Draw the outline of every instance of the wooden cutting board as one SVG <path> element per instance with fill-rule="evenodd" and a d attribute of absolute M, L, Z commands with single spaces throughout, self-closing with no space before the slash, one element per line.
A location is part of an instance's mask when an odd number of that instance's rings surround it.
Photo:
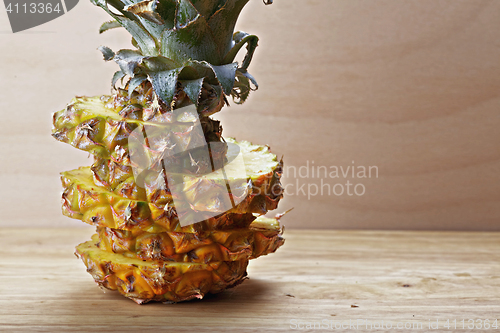
<path fill-rule="evenodd" d="M 86 228 L 60 229 L 20 229 L 0 228 L 0 331 L 10 332 L 27 331 L 50 332 L 137 332 L 141 331 L 168 332 L 193 332 L 344 331 L 386 332 L 389 324 L 393 331 L 441 332 L 445 331 L 470 332 L 480 331 L 479 326 L 490 325 L 489 331 L 499 331 L 492 326 L 500 315 L 500 233 L 458 232 L 315 231 L 286 230 L 286 244 L 274 254 L 252 261 L 249 266 L 249 280 L 235 288 L 205 299 L 169 305 L 158 303 L 139 305 L 111 291 L 102 292 L 95 284 L 83 265 L 73 254 L 74 245 L 89 239 L 93 229 Z M 397 330 L 398 325 L 416 325 L 414 330 Z M 446 319 L 451 328 L 446 329 Z"/>

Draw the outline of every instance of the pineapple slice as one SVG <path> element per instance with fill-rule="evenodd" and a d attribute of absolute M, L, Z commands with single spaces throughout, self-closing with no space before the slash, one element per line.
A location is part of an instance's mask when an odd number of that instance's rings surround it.
<path fill-rule="evenodd" d="M 231 190 L 246 194 L 238 197 L 231 191 L 231 199 L 240 201 L 230 209 L 216 210 L 221 197 L 227 196 L 228 188 L 226 180 L 221 173 L 213 173 L 198 177 L 180 174 L 173 176 L 182 178 L 187 203 L 199 211 L 218 212 L 216 217 L 207 218 L 204 226 L 180 226 L 177 211 L 172 206 L 174 200 L 168 188 L 154 187 L 154 191 L 135 187 L 131 190 L 113 192 L 94 184 L 90 168 L 84 167 L 62 173 L 62 182 L 65 189 L 63 193 L 63 215 L 79 219 L 93 225 L 124 230 L 143 230 L 150 227 L 152 230 L 167 231 L 196 232 L 205 229 L 211 229 L 220 225 L 230 225 L 234 227 L 246 227 L 254 219 L 250 213 L 264 214 L 269 210 L 275 209 L 283 194 L 280 179 L 282 171 L 282 163 L 277 161 L 276 156 L 270 153 L 268 147 L 253 145 L 244 141 L 237 143 L 242 153 L 247 178 L 228 178 Z M 227 175 L 234 174 L 230 167 L 225 169 Z M 228 214 L 241 214 L 239 220 Z M 236 153 L 231 149 L 228 153 L 229 158 Z M 184 203 L 186 201 L 178 200 L 175 205 Z M 236 142 L 228 139 L 228 142 L 236 144 Z"/>
<path fill-rule="evenodd" d="M 75 254 L 82 259 L 88 271 L 99 286 L 112 290 L 117 290 L 122 294 L 140 304 L 151 301 L 176 302 L 197 298 L 201 298 L 208 293 L 217 293 L 241 283 L 245 279 L 248 260 L 244 260 L 225 262 L 212 262 L 207 264 L 191 263 L 145 261 L 106 251 L 100 249 L 94 244 L 99 241 L 97 235 L 93 235 L 92 240 L 77 246 Z"/>
<path fill-rule="evenodd" d="M 116 162 L 123 167 L 129 167 L 131 176 L 131 161 L 129 149 L 130 136 L 145 128 L 159 128 L 148 132 L 156 135 L 147 137 L 148 153 L 143 156 L 149 166 L 157 165 L 162 162 L 182 168 L 183 172 L 192 173 L 205 173 L 212 170 L 212 162 L 216 168 L 224 165 L 227 147 L 221 140 L 222 129 L 219 122 L 206 117 L 199 118 L 194 114 L 188 114 L 181 112 L 173 113 L 157 114 L 148 121 L 141 120 L 141 105 L 133 104 L 123 108 L 110 103 L 113 97 L 107 96 L 97 96 L 95 97 L 77 97 L 64 109 L 53 114 L 53 137 L 76 148 L 92 153 L 97 158 L 96 165 L 92 170 L 98 170 L 102 173 L 96 173 L 96 177 L 102 185 L 113 185 L 105 175 L 110 172 L 103 172 L 102 165 L 107 164 L 103 160 L 110 160 Z M 201 149 L 191 149 L 198 143 L 209 143 L 208 149 L 210 153 L 210 157 Z M 198 161 L 196 165 L 190 164 L 191 159 Z M 175 154 L 181 150 L 184 154 Z M 168 159 L 162 158 L 169 155 Z"/>
<path fill-rule="evenodd" d="M 146 260 L 207 263 L 217 261 L 231 261 L 251 259 L 274 252 L 283 244 L 284 240 L 281 236 L 281 230 L 278 219 L 259 217 L 247 228 L 243 228 L 227 230 L 216 230 L 199 234 L 175 232 L 152 233 L 146 232 L 137 233 L 110 228 L 98 227 L 99 241 L 97 245 L 100 249 L 110 252 L 121 253 L 129 257 L 136 257 Z"/>

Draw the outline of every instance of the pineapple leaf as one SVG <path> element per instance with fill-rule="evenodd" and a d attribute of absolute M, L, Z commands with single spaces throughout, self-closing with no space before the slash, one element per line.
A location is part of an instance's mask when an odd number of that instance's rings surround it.
<path fill-rule="evenodd" d="M 156 7 L 156 11 L 160 16 L 165 23 L 164 25 L 166 29 L 172 29 L 174 26 L 175 17 L 176 13 L 176 4 L 177 4 L 176 0 L 162 0 L 157 2 Z"/>
<path fill-rule="evenodd" d="M 146 55 L 158 55 L 158 46 L 156 45 L 156 41 L 144 27 L 137 16 L 133 14 L 123 10 L 125 4 L 120 0 L 90 0 L 93 4 L 102 8 L 126 29 L 133 37 L 142 53 Z M 120 12 L 123 15 L 116 14 L 111 11 L 108 5 L 110 5 Z"/>
<path fill-rule="evenodd" d="M 181 67 L 170 70 L 149 73 L 149 80 L 151 81 L 153 88 L 155 92 L 162 101 L 168 105 L 170 105 L 172 101 L 175 94 L 177 84 L 177 80 L 179 73 L 183 68 Z"/>
<path fill-rule="evenodd" d="M 124 73 L 120 70 L 120 71 L 115 72 L 112 79 L 112 86 L 115 90 L 116 88 L 116 84 L 118 81 L 119 80 L 123 80 L 126 74 Z"/>
<path fill-rule="evenodd" d="M 233 90 L 231 91 L 231 95 L 233 99 L 233 101 L 237 104 L 243 104 L 248 97 L 250 92 L 250 84 L 248 79 L 244 77 L 241 77 L 237 76 Z"/>
<path fill-rule="evenodd" d="M 199 95 L 201 91 L 204 79 L 205 78 L 198 78 L 200 79 L 192 80 L 183 80 L 179 81 L 182 85 L 184 90 L 188 96 L 191 101 L 197 106 L 198 106 L 199 102 L 198 104 Z"/>
<path fill-rule="evenodd" d="M 123 72 L 132 77 L 134 77 L 134 73 L 136 68 L 142 61 L 145 58 L 140 52 L 133 50 L 124 49 L 117 52 L 114 59 L 120 67 Z"/>
<path fill-rule="evenodd" d="M 200 14 L 197 10 L 189 0 L 179 0 L 179 2 L 176 13 L 175 22 L 175 26 L 177 30 L 186 26 L 191 22 L 197 19 Z"/>
<path fill-rule="evenodd" d="M 162 49 L 161 54 L 176 61 L 182 62 L 188 59 L 204 61 L 217 65 L 221 63 L 222 58 L 218 50 L 216 42 L 204 17 L 198 16 L 196 20 L 190 22 L 185 26 L 171 30 L 165 30 L 161 38 Z"/>
<path fill-rule="evenodd" d="M 128 18 L 128 19 L 137 21 L 138 20 L 137 16 L 125 10 L 125 8 L 129 4 L 133 4 L 133 2 L 128 0 L 91 0 L 91 1 L 105 4 L 107 8 L 107 10 L 111 11 L 110 6 L 114 8 L 119 12 L 122 14 L 118 14 L 114 13 L 115 16 Z"/>
<path fill-rule="evenodd" d="M 247 88 L 249 88 L 245 82 L 239 81 L 235 84 L 235 88 L 237 88 L 237 90 L 233 90 L 231 93 L 233 100 L 236 104 L 242 104 L 245 102 L 249 95 L 250 90 Z"/>
<path fill-rule="evenodd" d="M 184 66 L 188 66 L 196 71 L 198 75 L 198 77 L 203 77 L 209 80 L 211 83 L 218 84 L 218 81 L 215 75 L 215 73 L 212 67 L 208 62 L 204 61 L 188 61 Z M 186 79 L 188 78 L 184 78 L 182 79 Z"/>
<path fill-rule="evenodd" d="M 108 47 L 106 46 L 99 46 L 98 49 L 103 55 L 105 61 L 109 61 L 113 59 L 115 57 L 115 53 Z"/>
<path fill-rule="evenodd" d="M 153 56 L 158 55 L 158 50 L 155 39 L 139 24 L 137 22 L 130 20 L 126 18 L 121 18 L 120 22 L 129 33 L 131 33 L 139 48 L 144 55 L 149 55 Z"/>
<path fill-rule="evenodd" d="M 147 80 L 147 76 L 142 75 L 138 75 L 132 78 L 131 78 L 128 84 L 128 93 L 129 97 L 130 97 L 135 89 L 142 83 Z"/>
<path fill-rule="evenodd" d="M 154 72 L 168 70 L 179 67 L 179 64 L 168 58 L 161 56 L 155 56 L 153 57 L 145 57 L 142 61 L 142 63 L 148 72 Z"/>
<path fill-rule="evenodd" d="M 251 82 L 255 87 L 250 89 L 254 91 L 258 89 L 258 84 L 254 77 L 249 73 L 245 70 L 239 68 L 237 71 L 236 76 L 239 77 L 243 76 L 250 80 Z"/>
<path fill-rule="evenodd" d="M 198 71 L 193 67 L 186 64 L 185 64 L 179 74 L 179 80 L 194 80 L 202 77 L 204 76 L 200 76 Z M 211 76 L 214 77 L 214 75 Z"/>
<path fill-rule="evenodd" d="M 227 0 L 224 5 L 213 14 L 208 20 L 208 24 L 216 42 L 218 47 L 219 54 L 224 55 L 230 51 L 232 44 L 233 33 L 237 18 L 243 8 L 249 0 Z"/>
<path fill-rule="evenodd" d="M 238 69 L 238 64 L 235 62 L 230 64 L 219 66 L 211 66 L 214 72 L 222 87 L 225 94 L 228 95 L 230 94 L 235 82 L 235 78 L 237 67 Z"/>
<path fill-rule="evenodd" d="M 160 47 L 159 41 L 163 32 L 166 28 L 165 22 L 161 16 L 156 12 L 156 7 L 152 7 L 154 11 L 148 12 L 139 12 L 139 10 L 136 10 L 135 18 L 136 18 L 145 31 L 151 35 L 156 45 L 156 48 L 159 49 Z M 128 12 L 129 7 L 126 7 Z M 150 6 L 156 6 L 155 4 Z M 151 3 L 156 3 L 155 1 Z M 156 22 L 153 21 L 156 20 Z"/>
<path fill-rule="evenodd" d="M 233 88 L 231 92 L 231 96 L 233 97 L 233 101 L 237 104 L 243 104 L 248 97 L 251 90 L 257 90 L 258 86 L 256 80 L 247 72 L 243 70 L 238 69 L 236 73 L 235 83 Z M 251 83 L 256 87 L 253 89 Z"/>
<path fill-rule="evenodd" d="M 208 1 L 204 0 L 190 0 L 191 3 L 201 15 L 205 17 L 209 17 L 211 16 L 224 4 L 225 0 Z"/>
<path fill-rule="evenodd" d="M 132 37 L 131 40 L 131 44 L 138 49 L 140 49 L 140 48 L 136 40 Z"/>
<path fill-rule="evenodd" d="M 159 25 L 163 25 L 165 23 L 161 17 L 160 17 L 156 11 L 156 1 L 152 0 L 146 0 L 138 3 L 132 4 L 125 7 L 124 10 L 139 16 L 151 22 Z"/>
<path fill-rule="evenodd" d="M 111 20 L 103 23 L 100 28 L 99 31 L 100 34 L 111 29 L 122 27 L 122 26 L 119 22 L 115 20 Z"/>
<path fill-rule="evenodd" d="M 251 62 L 253 55 L 258 44 L 258 37 L 255 35 L 251 35 L 244 32 L 236 32 L 233 36 L 234 45 L 224 58 L 223 63 L 228 63 L 234 61 L 237 54 L 243 45 L 247 44 L 247 52 L 245 56 L 242 64 L 241 69 L 246 70 Z"/>

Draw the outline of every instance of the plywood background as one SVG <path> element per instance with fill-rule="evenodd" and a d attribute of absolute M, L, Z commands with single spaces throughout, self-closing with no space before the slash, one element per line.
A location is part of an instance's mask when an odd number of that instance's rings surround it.
<path fill-rule="evenodd" d="M 500 14 L 500 2 L 481 0 L 276 0 L 272 6 L 264 6 L 260 0 L 250 0 L 240 21 L 239 29 L 260 35 L 260 44 L 249 71 L 259 80 L 260 88 L 245 105 L 229 107 L 216 116 L 223 121 L 225 135 L 269 144 L 276 153 L 284 156 L 288 168 L 284 176 L 287 193 L 280 209 L 296 208 L 283 220 L 288 228 L 340 228 L 500 230 Z M 0 226 L 80 226 L 79 222 L 61 216 L 59 206 L 60 185 L 57 172 L 92 163 L 86 154 L 50 138 L 51 113 L 64 107 L 74 95 L 95 95 L 109 92 L 109 80 L 116 67 L 111 63 L 104 63 L 96 48 L 102 44 L 116 49 L 129 47 L 129 39 L 124 32 L 114 31 L 100 36 L 96 33 L 100 23 L 108 19 L 103 11 L 82 0 L 75 9 L 58 19 L 25 32 L 11 34 L 5 11 L 0 10 L 0 150 L 0 197 L 1 205 Z M 360 178 L 361 174 L 333 177 L 335 168 L 376 167 L 379 177 Z M 321 177 L 312 177 L 313 166 L 329 170 Z M 358 194 L 347 194 L 347 181 L 357 186 Z M 338 193 L 344 189 L 342 196 L 326 192 L 333 189 Z M 312 195 L 322 185 L 324 192 Z"/>

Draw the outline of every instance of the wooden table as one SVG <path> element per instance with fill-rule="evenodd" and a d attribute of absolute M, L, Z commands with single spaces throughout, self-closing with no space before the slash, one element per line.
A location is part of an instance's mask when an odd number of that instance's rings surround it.
<path fill-rule="evenodd" d="M 73 256 L 73 246 L 88 239 L 92 232 L 89 228 L 55 229 L 14 229 L 2 228 L 0 232 L 0 331 L 86 332 L 91 331 L 219 332 L 318 331 L 390 331 L 385 327 L 392 325 L 392 331 L 466 332 L 479 331 L 479 322 L 488 319 L 491 326 L 500 315 L 500 233 L 446 232 L 326 231 L 286 230 L 286 244 L 276 253 L 251 262 L 249 268 L 250 279 L 239 286 L 218 295 L 199 300 L 169 305 L 158 303 L 138 305 L 114 292 L 103 293 L 95 284 L 81 262 Z M 423 325 L 417 330 L 396 329 L 405 325 Z M 474 320 L 475 329 L 468 329 L 470 319 Z M 444 328 L 447 319 L 451 329 Z M 438 319 L 439 330 L 434 329 Z M 487 331 L 499 331 L 490 327 Z"/>

